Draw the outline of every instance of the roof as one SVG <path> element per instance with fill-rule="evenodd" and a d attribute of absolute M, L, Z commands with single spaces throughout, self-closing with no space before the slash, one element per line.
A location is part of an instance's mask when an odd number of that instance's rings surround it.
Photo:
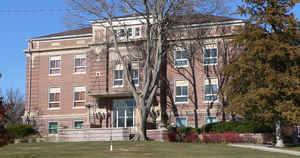
<path fill-rule="evenodd" d="M 173 23 L 177 25 L 192 24 L 199 24 L 217 22 L 222 22 L 231 21 L 242 20 L 240 19 L 227 17 L 221 16 L 208 15 L 200 14 L 188 14 L 190 15 L 175 16 L 170 19 L 175 22 Z M 50 38 L 68 36 L 72 36 L 81 35 L 92 34 L 92 27 L 86 27 L 81 29 L 71 30 L 67 31 L 43 36 L 32 38 L 33 40 L 35 39 Z M 118 18 L 134 17 L 135 16 L 137 17 L 137 15 L 123 15 L 125 16 L 119 16 Z"/>
<path fill-rule="evenodd" d="M 174 23 L 178 25 L 191 24 L 200 24 L 209 23 L 218 22 L 235 21 L 239 20 L 237 21 L 243 20 L 241 19 L 233 18 L 221 16 L 210 15 L 200 14 L 187 14 L 189 15 L 184 15 L 171 17 L 171 19 Z"/>
<path fill-rule="evenodd" d="M 67 36 L 81 35 L 88 34 L 92 34 L 92 27 L 87 27 L 83 28 L 74 30 L 71 30 L 63 32 L 52 34 L 47 35 L 33 38 L 33 39 L 48 38 L 54 37 Z"/>

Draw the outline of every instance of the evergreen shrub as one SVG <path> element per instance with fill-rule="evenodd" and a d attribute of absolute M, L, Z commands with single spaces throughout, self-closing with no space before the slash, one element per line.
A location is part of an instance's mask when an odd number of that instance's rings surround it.
<path fill-rule="evenodd" d="M 9 131 L 7 132 L 17 138 L 23 138 L 30 135 L 35 134 L 35 129 L 30 125 L 11 125 L 13 126 L 8 126 L 7 130 Z"/>

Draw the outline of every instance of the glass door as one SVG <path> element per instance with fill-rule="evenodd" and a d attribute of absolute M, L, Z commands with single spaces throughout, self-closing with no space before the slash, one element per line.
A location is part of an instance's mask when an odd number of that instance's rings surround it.
<path fill-rule="evenodd" d="M 113 126 L 117 128 L 122 127 L 133 127 L 134 125 L 134 117 L 135 101 L 132 99 L 119 99 L 113 101 L 114 111 L 114 117 Z"/>

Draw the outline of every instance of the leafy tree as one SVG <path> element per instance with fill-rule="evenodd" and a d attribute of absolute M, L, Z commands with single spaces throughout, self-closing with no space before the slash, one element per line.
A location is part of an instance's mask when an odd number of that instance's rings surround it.
<path fill-rule="evenodd" d="M 243 0 L 244 4 L 238 8 L 242 16 L 250 16 L 248 22 L 236 39 L 236 43 L 243 48 L 236 61 L 226 67 L 225 72 L 230 73 L 230 80 L 228 85 L 225 89 L 229 100 L 230 106 L 229 110 L 237 113 L 249 119 L 253 119 L 258 121 L 271 122 L 276 124 L 276 137 L 277 142 L 276 146 L 283 146 L 281 127 L 284 123 L 288 122 L 296 124 L 300 121 L 300 53 L 299 44 L 299 24 L 293 15 L 292 10 L 298 0 Z"/>

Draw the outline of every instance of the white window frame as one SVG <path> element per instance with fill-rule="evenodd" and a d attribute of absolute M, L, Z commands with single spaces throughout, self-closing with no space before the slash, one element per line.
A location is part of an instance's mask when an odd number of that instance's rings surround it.
<path fill-rule="evenodd" d="M 128 27 L 126 30 L 127 36 L 130 37 L 130 38 L 134 36 L 134 31 L 133 27 Z M 129 29 L 131 29 L 131 35 L 129 35 Z"/>
<path fill-rule="evenodd" d="M 203 53 L 204 51 L 203 56 L 203 65 L 206 66 L 211 66 L 218 65 L 219 59 L 219 52 L 217 43 L 205 43 L 203 47 Z M 215 46 L 216 52 L 216 57 L 205 57 L 206 50 L 206 46 L 209 45 L 215 45 L 216 47 Z M 215 63 L 205 64 L 205 59 L 212 59 L 215 58 L 217 59 L 217 62 Z"/>
<path fill-rule="evenodd" d="M 84 126 L 84 120 L 74 120 L 73 123 L 73 129 L 83 129 L 84 127 L 82 125 L 82 128 L 76 128 L 75 126 L 76 122 L 82 122 Z"/>
<path fill-rule="evenodd" d="M 217 117 L 215 116 L 205 116 L 205 124 L 210 124 L 207 122 L 208 118 L 215 118 L 216 122 L 210 122 L 212 123 L 216 123 L 217 121 Z"/>
<path fill-rule="evenodd" d="M 139 80 L 140 82 L 139 77 L 140 77 L 139 74 L 139 62 L 133 62 L 133 64 L 137 64 L 137 69 L 136 69 L 133 67 L 132 66 L 132 70 L 137 70 L 137 77 L 135 78 L 132 77 L 132 80 L 137 80 L 137 83 L 135 85 L 137 88 L 139 85 Z M 124 73 L 124 72 L 123 71 L 123 73 Z M 131 73 L 132 75 L 132 72 Z"/>
<path fill-rule="evenodd" d="M 60 76 L 62 73 L 62 56 L 60 55 L 56 55 L 54 56 L 49 56 L 48 61 L 48 75 L 51 76 Z M 60 61 L 60 67 L 51 68 L 51 62 L 52 60 L 50 59 L 54 57 L 58 57 L 61 59 L 59 60 L 53 60 L 56 61 Z M 51 74 L 51 72 L 50 74 L 51 70 L 60 70 L 60 73 Z"/>
<path fill-rule="evenodd" d="M 86 98 L 87 96 L 86 95 L 86 91 L 87 91 L 85 86 L 73 86 L 73 101 L 72 108 L 75 109 L 85 109 Z M 77 92 L 84 92 L 85 94 L 85 95 L 84 98 L 85 96 L 84 100 L 79 100 L 75 101 L 75 93 Z M 84 102 L 84 106 L 80 107 L 76 107 L 74 106 L 75 102 Z M 84 91 L 78 91 L 74 90 L 77 88 L 83 88 L 86 90 Z"/>
<path fill-rule="evenodd" d="M 176 54 L 178 51 L 183 52 L 183 51 L 186 52 L 187 55 L 187 49 L 183 48 L 176 48 L 174 52 L 174 64 L 175 68 L 185 68 L 189 66 L 189 62 L 188 58 L 184 59 L 176 59 Z M 187 61 L 187 64 L 185 65 L 177 65 L 176 62 L 178 61 Z"/>
<path fill-rule="evenodd" d="M 188 117 L 184 116 L 177 116 L 179 117 L 175 117 L 175 126 L 178 127 L 188 127 Z M 186 123 L 186 126 L 177 126 L 177 118 L 181 119 L 185 119 Z"/>
<path fill-rule="evenodd" d="M 175 95 L 174 100 L 175 104 L 188 104 L 189 100 L 189 84 L 187 80 L 183 79 L 176 79 L 174 82 L 174 97 Z M 188 83 L 187 88 L 187 95 L 181 95 L 177 97 L 187 97 L 187 101 L 181 102 L 176 102 L 176 96 L 177 98 L 176 91 L 176 86 L 177 88 L 176 83 L 178 81 L 186 81 Z M 179 86 L 182 87 L 184 86 Z"/>
<path fill-rule="evenodd" d="M 50 135 L 51 137 L 51 135 L 55 136 L 58 135 L 59 130 L 58 132 L 59 128 L 58 130 L 59 122 L 55 121 L 48 121 L 48 128 L 47 126 L 48 132 L 47 130 L 48 135 Z M 49 133 L 50 127 L 50 123 L 56 123 L 57 124 L 57 128 L 56 129 L 57 133 L 53 134 L 55 133 Z"/>
<path fill-rule="evenodd" d="M 48 90 L 48 110 L 60 110 L 61 108 L 62 93 L 62 88 L 60 87 L 49 87 Z M 50 90 L 52 88 L 59 88 L 60 89 L 59 100 L 60 101 L 54 101 L 50 102 L 50 93 L 51 95 Z M 50 107 L 51 102 L 52 103 L 59 103 L 59 107 Z"/>
<path fill-rule="evenodd" d="M 134 29 L 134 37 L 141 37 L 142 31 L 142 27 L 140 26 L 135 26 Z M 135 34 L 137 33 L 137 27 L 139 30 L 139 35 Z"/>
<path fill-rule="evenodd" d="M 120 66 L 118 67 L 122 67 L 120 68 L 114 68 L 113 71 L 113 88 L 120 88 L 124 86 L 124 69 L 122 64 L 116 64 Z M 122 78 L 120 79 L 115 79 L 115 71 L 122 71 Z M 122 81 L 122 85 L 115 85 L 115 81 Z"/>
<path fill-rule="evenodd" d="M 218 78 L 205 78 L 204 83 L 203 89 L 204 91 L 203 90 L 204 98 L 203 99 L 205 103 L 207 103 L 218 102 L 219 100 L 218 92 L 219 90 L 219 82 Z M 211 101 L 205 100 L 205 96 L 211 96 L 215 95 L 213 94 L 206 95 L 205 93 L 206 80 L 216 80 L 217 90 L 217 94 L 216 92 L 217 99 L 215 101 Z"/>
<path fill-rule="evenodd" d="M 86 74 L 87 68 L 86 70 L 87 66 L 87 59 L 86 54 L 82 54 L 78 55 L 74 55 L 74 67 L 73 74 Z M 85 65 L 83 66 L 76 66 L 76 59 L 85 59 Z M 84 68 L 84 72 L 76 72 L 76 68 Z"/>

